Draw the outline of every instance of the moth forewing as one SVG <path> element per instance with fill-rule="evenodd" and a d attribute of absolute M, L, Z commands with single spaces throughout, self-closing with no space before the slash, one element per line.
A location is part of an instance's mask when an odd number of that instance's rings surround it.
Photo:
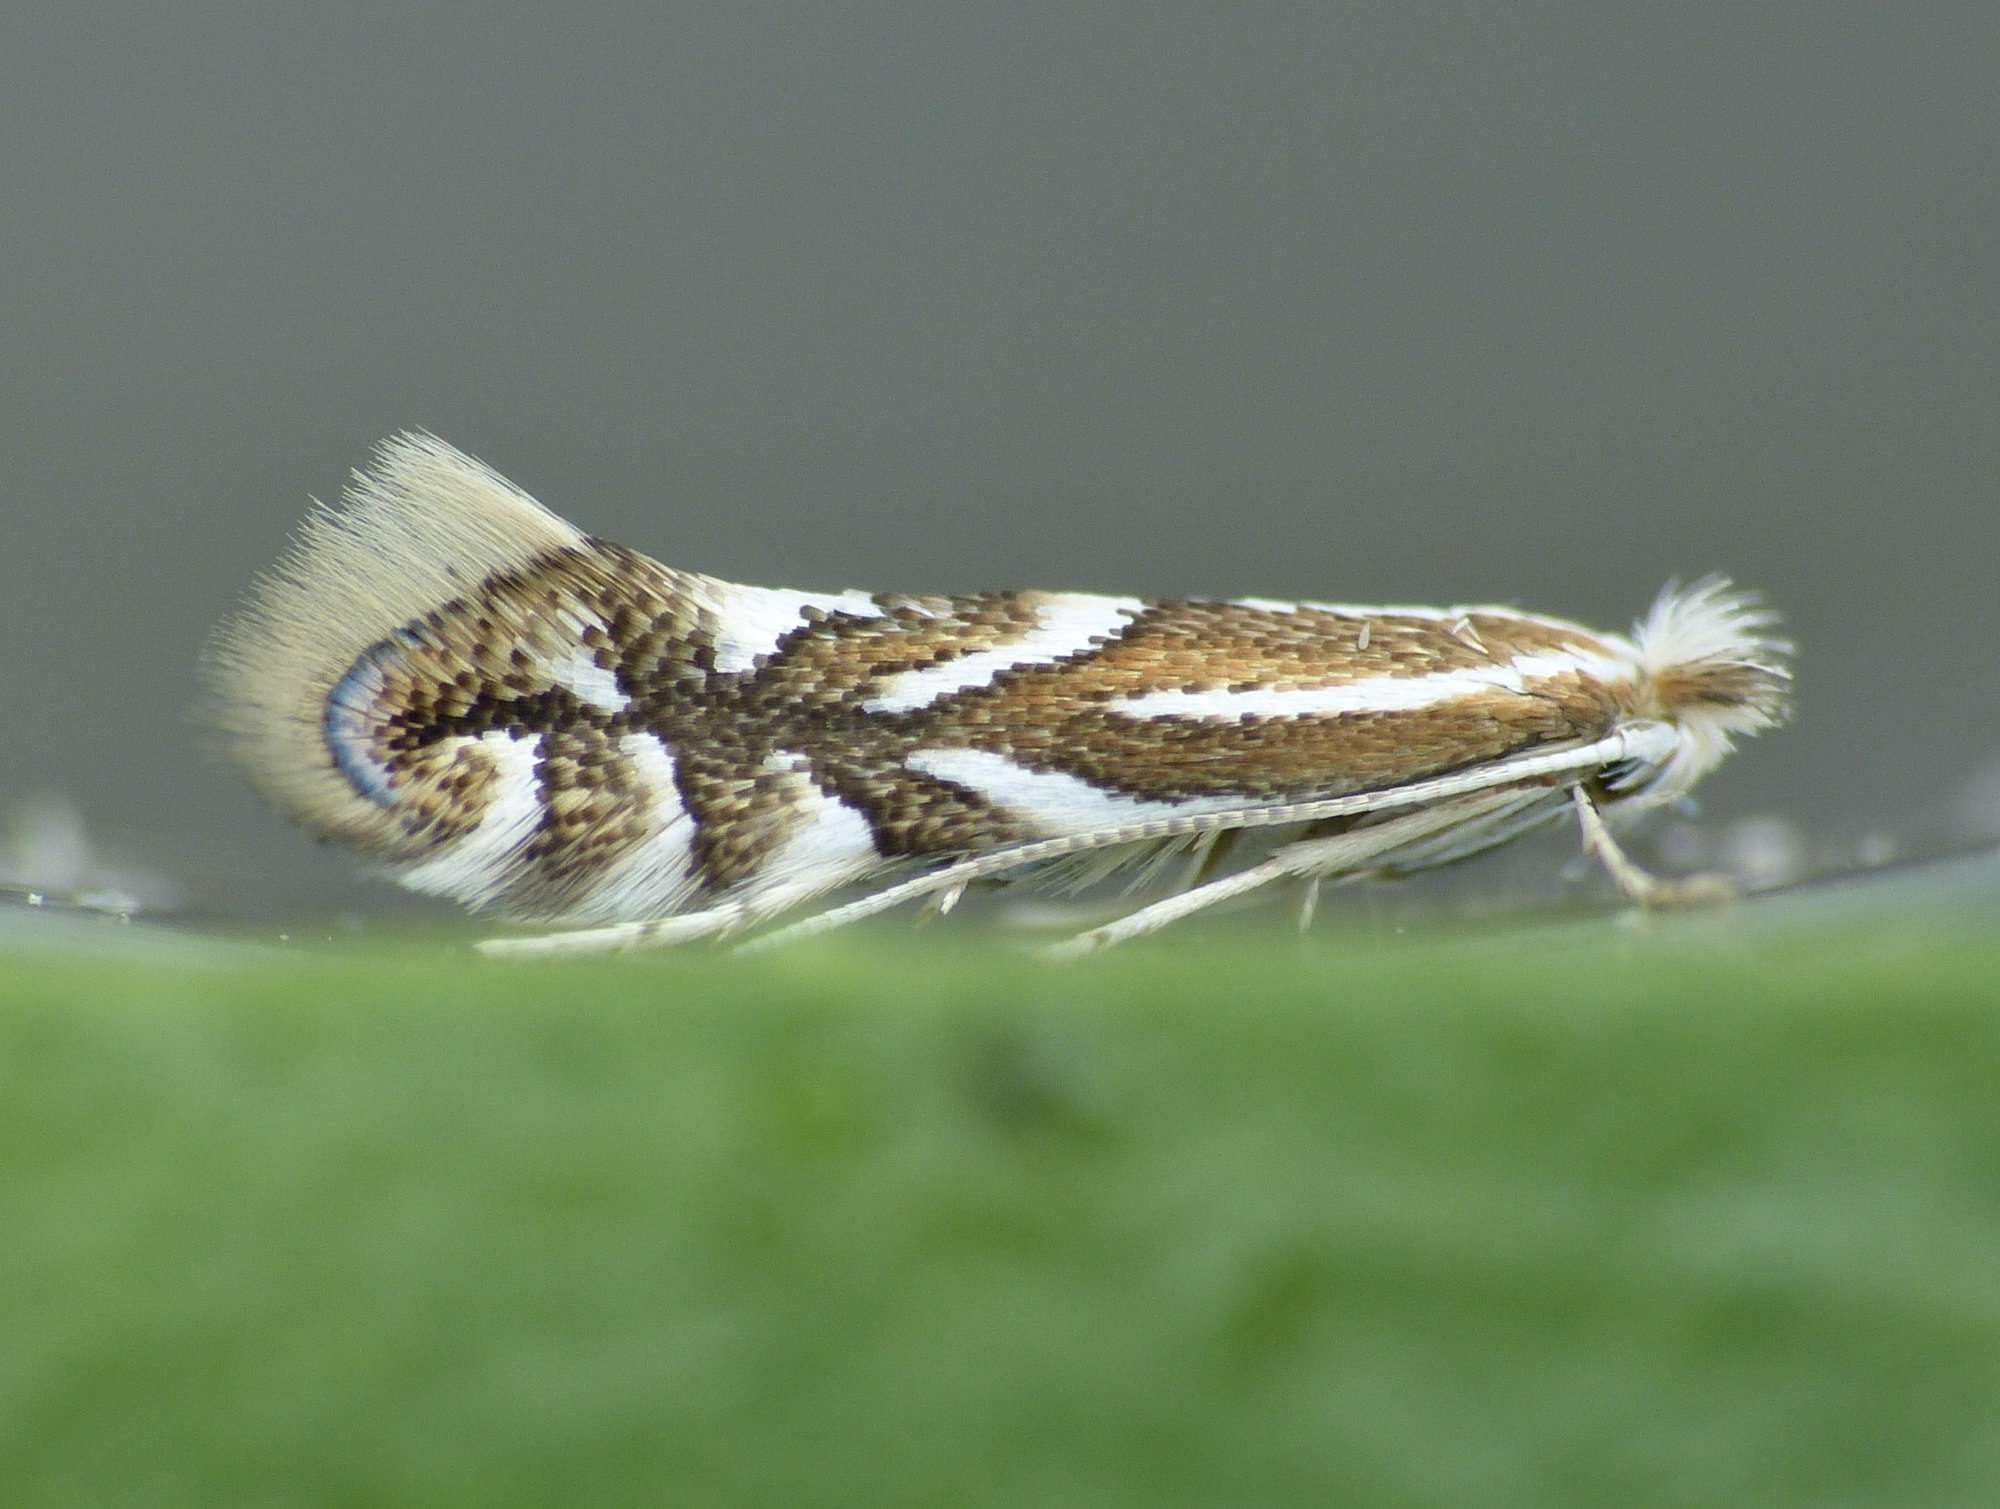
<path fill-rule="evenodd" d="M 1309 834 L 1234 874 L 1198 880 L 1208 854 L 1187 868 L 1185 893 L 1087 937 L 1111 942 L 1276 879 L 1334 877 L 1453 861 L 1576 806 L 1588 840 L 1627 891 L 1657 900 L 1615 863 L 1596 810 L 1668 801 L 1787 709 L 1789 650 L 1756 600 L 1715 578 L 1665 594 L 1629 637 L 1500 607 L 1384 607 L 1258 599 L 1160 602 L 1064 591 L 921 596 L 750 588 L 674 568 L 586 535 L 480 464 L 426 434 L 392 438 L 335 509 L 320 512 L 215 643 L 207 669 L 239 758 L 275 803 L 314 831 L 354 846 L 405 886 L 573 931 L 494 943 L 493 952 L 566 952 L 673 942 L 752 929 L 841 886 L 864 893 L 759 939 L 791 939 L 926 896 L 946 910 L 973 880 L 1154 869 L 1175 850 L 1238 832 L 1340 820 L 1344 831 Z"/>

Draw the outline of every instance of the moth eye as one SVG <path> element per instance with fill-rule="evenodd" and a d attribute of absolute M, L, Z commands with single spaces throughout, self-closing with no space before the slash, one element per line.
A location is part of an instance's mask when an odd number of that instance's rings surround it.
<path fill-rule="evenodd" d="M 1600 781 L 1609 791 L 1627 792 L 1640 788 L 1651 781 L 1657 774 L 1656 768 L 1647 762 L 1636 758 L 1627 758 L 1614 761 L 1602 767 L 1599 773 Z"/>

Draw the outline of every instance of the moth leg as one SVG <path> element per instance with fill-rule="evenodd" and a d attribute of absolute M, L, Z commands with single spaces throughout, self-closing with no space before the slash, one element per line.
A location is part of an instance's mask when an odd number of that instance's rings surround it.
<path fill-rule="evenodd" d="M 743 908 L 733 903 L 710 910 L 592 928 L 518 937 L 485 939 L 474 945 L 486 957 L 523 958 L 550 958 L 666 947 L 724 932 L 747 921 Z"/>
<path fill-rule="evenodd" d="M 920 925 L 948 915 L 962 898 L 971 882 L 966 880 L 942 888 L 931 893 L 920 908 L 916 920 Z"/>
<path fill-rule="evenodd" d="M 1314 880 L 1355 872 L 1404 845 L 1460 825 L 1518 799 L 1512 789 L 1473 793 L 1408 811 L 1379 822 L 1331 835 L 1292 842 L 1256 866 L 1153 904 L 1053 946 L 1044 952 L 1053 959 L 1071 959 L 1158 929 L 1189 914 L 1280 879 L 1293 876 Z"/>
<path fill-rule="evenodd" d="M 1570 789 L 1579 821 L 1585 850 L 1599 861 L 1622 893 L 1629 899 L 1642 907 L 1657 908 L 1716 903 L 1735 899 L 1739 888 L 1725 875 L 1710 873 L 1669 880 L 1654 876 L 1635 863 L 1617 843 L 1591 796 L 1580 784 Z"/>
<path fill-rule="evenodd" d="M 1191 889 L 1209 880 L 1237 843 L 1240 829 L 1220 829 L 1200 835 L 1189 849 L 1185 868 L 1172 884 L 1172 890 L 1177 893 Z"/>
<path fill-rule="evenodd" d="M 1140 908 L 1117 919 L 1041 949 L 1042 956 L 1052 960 L 1070 960 L 1156 930 L 1197 911 L 1282 879 L 1294 871 L 1282 852 L 1247 870 L 1192 888 Z"/>
<path fill-rule="evenodd" d="M 1296 920 L 1298 931 L 1303 934 L 1309 931 L 1316 913 L 1323 879 L 1315 875 L 1306 877 L 1300 885 Z"/>
<path fill-rule="evenodd" d="M 959 862 L 943 870 L 887 885 L 851 900 L 749 938 L 732 949 L 732 954 L 738 957 L 757 954 L 845 926 L 909 900 L 931 897 L 941 892 L 962 894 L 972 881 L 992 872 L 978 859 Z"/>

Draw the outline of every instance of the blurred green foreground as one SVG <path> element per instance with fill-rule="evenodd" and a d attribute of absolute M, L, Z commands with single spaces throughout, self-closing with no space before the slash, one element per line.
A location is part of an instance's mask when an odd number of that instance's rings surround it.
<path fill-rule="evenodd" d="M 0 960 L 0 1501 L 20 1506 L 315 1505 L 1991 1505 L 2000 1497 L 2000 944 L 1978 919 L 1922 915 L 1889 925 L 1563 927 L 1487 940 L 1315 938 L 1226 927 L 1055 970 L 965 930 L 878 931 L 739 964 L 707 952 L 531 968 L 483 963 L 450 942 L 121 958 L 13 947 Z"/>

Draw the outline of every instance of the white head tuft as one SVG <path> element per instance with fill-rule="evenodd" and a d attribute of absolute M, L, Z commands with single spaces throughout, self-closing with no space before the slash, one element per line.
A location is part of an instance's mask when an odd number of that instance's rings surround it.
<path fill-rule="evenodd" d="M 1671 800 L 1687 790 L 1730 752 L 1735 739 L 1778 726 L 1789 716 L 1792 644 L 1770 632 L 1779 620 L 1756 594 L 1738 589 L 1722 576 L 1709 576 L 1685 588 L 1670 583 L 1634 631 L 1640 667 L 1652 691 L 1656 713 L 1679 734 L 1679 747 L 1645 791 L 1645 803 Z"/>

